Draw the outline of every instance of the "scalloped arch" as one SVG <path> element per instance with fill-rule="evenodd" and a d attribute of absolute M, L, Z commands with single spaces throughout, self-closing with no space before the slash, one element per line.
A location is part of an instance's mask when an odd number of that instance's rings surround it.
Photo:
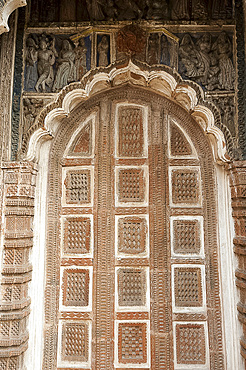
<path fill-rule="evenodd" d="M 208 107 L 199 103 L 197 91 L 187 81 L 183 81 L 177 73 L 175 77 L 166 71 L 158 69 L 148 69 L 146 65 L 139 67 L 130 60 L 128 64 L 113 66 L 103 69 L 98 69 L 90 72 L 85 76 L 81 82 L 71 84 L 66 87 L 59 93 L 55 102 L 50 104 L 42 111 L 37 120 L 35 125 L 28 131 L 27 135 L 24 139 L 22 149 L 24 159 L 29 160 L 36 160 L 41 141 L 51 139 L 58 129 L 61 121 L 64 117 L 68 117 L 72 110 L 79 104 L 97 93 L 109 90 L 110 88 L 129 83 L 135 86 L 139 86 L 146 87 L 167 97 L 183 107 L 197 122 L 209 139 L 213 150 L 214 160 L 219 163 L 225 163 L 230 161 L 230 157 L 227 153 L 224 135 L 220 129 L 215 126 L 215 121 L 213 113 Z M 200 95 L 204 94 L 200 90 Z"/>
<path fill-rule="evenodd" d="M 16 10 L 17 8 L 22 7 L 27 5 L 27 1 L 25 0 L 4 0 L 2 8 L 0 10 L 0 34 L 4 33 L 9 31 L 8 20 L 8 19 L 12 12 Z"/>

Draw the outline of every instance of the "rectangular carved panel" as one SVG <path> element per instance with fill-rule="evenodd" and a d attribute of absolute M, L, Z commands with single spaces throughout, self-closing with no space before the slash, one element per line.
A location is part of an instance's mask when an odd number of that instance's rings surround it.
<path fill-rule="evenodd" d="M 173 242 L 173 250 L 174 254 L 183 254 L 181 255 L 192 254 L 199 255 L 201 250 L 201 233 L 200 222 L 196 219 L 177 219 L 173 221 L 173 236 L 172 234 Z"/>
<path fill-rule="evenodd" d="M 86 169 L 81 169 L 77 170 L 75 169 L 67 171 L 66 176 L 64 183 L 65 187 L 65 199 L 66 204 L 85 205 L 89 205 L 91 202 L 91 170 L 84 168 Z"/>
<path fill-rule="evenodd" d="M 63 293 L 62 298 L 64 306 L 77 306 L 81 307 L 89 305 L 89 284 L 90 278 L 88 269 L 64 269 L 63 273 L 62 282 L 62 289 Z"/>
<path fill-rule="evenodd" d="M 143 112 L 141 108 L 137 107 L 129 106 L 124 107 L 120 107 L 118 113 L 118 125 L 119 135 L 118 133 L 119 141 L 119 157 L 141 157 L 143 154 L 144 141 L 143 120 Z"/>
<path fill-rule="evenodd" d="M 147 202 L 147 186 L 146 167 L 129 167 L 125 167 L 117 168 L 117 177 L 116 181 L 117 189 L 117 197 L 118 201 L 121 205 L 125 205 L 126 203 L 131 204 L 142 205 Z"/>
<path fill-rule="evenodd" d="M 91 230 L 92 226 L 90 217 L 68 217 L 64 219 L 64 224 L 63 247 L 63 252 L 66 254 L 86 254 L 90 253 L 91 245 Z"/>
<path fill-rule="evenodd" d="M 202 279 L 201 270 L 200 268 L 182 267 L 174 267 L 174 281 L 175 303 L 175 307 L 201 307 L 203 304 Z"/>
<path fill-rule="evenodd" d="M 146 281 L 146 271 L 142 269 L 126 268 L 119 268 L 117 272 L 118 294 L 118 303 L 120 307 L 129 306 L 146 306 L 146 288 L 147 290 Z"/>
<path fill-rule="evenodd" d="M 200 204 L 200 184 L 199 173 L 197 170 L 180 168 L 181 169 L 173 169 L 171 172 L 171 178 L 170 178 L 172 193 L 172 203 L 177 206 L 194 206 Z"/>
<path fill-rule="evenodd" d="M 76 362 L 88 362 L 89 358 L 89 325 L 85 322 L 64 322 L 62 325 L 62 336 L 61 357 L 62 361 Z"/>
<path fill-rule="evenodd" d="M 118 360 L 120 364 L 143 364 L 147 362 L 147 324 L 142 322 L 134 322 L 124 323 L 120 322 L 118 326 Z"/>
<path fill-rule="evenodd" d="M 190 364 L 201 365 L 206 363 L 206 348 L 205 331 L 204 324 L 190 323 L 186 323 L 182 324 L 176 324 L 176 349 L 177 357 L 176 359 L 178 364 Z"/>
<path fill-rule="evenodd" d="M 146 218 L 134 216 L 136 217 L 130 217 L 118 218 L 118 238 L 117 242 L 118 248 L 118 253 L 121 255 L 132 255 L 132 256 L 141 254 L 146 253 L 147 245 L 148 229 L 147 222 Z"/>

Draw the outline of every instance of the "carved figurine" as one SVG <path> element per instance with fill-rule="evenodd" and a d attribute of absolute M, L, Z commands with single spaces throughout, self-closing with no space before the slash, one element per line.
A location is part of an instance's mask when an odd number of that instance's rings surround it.
<path fill-rule="evenodd" d="M 40 87 L 42 92 L 46 92 L 47 87 L 51 88 L 52 85 L 54 80 L 54 75 L 53 66 L 55 62 L 55 58 L 57 55 L 57 53 L 55 49 L 55 38 L 52 38 L 51 44 L 49 46 L 49 43 L 46 37 L 42 37 L 39 44 L 38 57 L 38 61 L 37 65 L 38 73 L 39 78 L 35 86 L 36 91 L 40 93 Z"/>
<path fill-rule="evenodd" d="M 105 1 L 103 0 L 86 0 L 87 5 L 87 9 L 91 20 L 95 20 L 97 21 L 104 20 L 105 18 L 105 16 L 103 12 L 103 8 L 107 5 Z"/>
<path fill-rule="evenodd" d="M 168 11 L 168 6 L 165 0 L 147 0 L 146 2 L 148 6 L 147 18 L 150 19 L 158 20 L 166 18 Z"/>
<path fill-rule="evenodd" d="M 142 12 L 138 5 L 132 0 L 115 0 L 115 2 L 119 10 L 118 16 L 118 20 L 131 20 L 141 18 L 142 14 Z"/>
<path fill-rule="evenodd" d="M 235 72 L 233 64 L 231 60 L 232 49 L 232 45 L 230 40 L 229 37 L 226 32 L 221 32 L 213 46 L 212 49 L 215 53 L 216 57 L 217 55 L 220 70 L 219 74 L 219 78 L 220 88 L 224 90 L 233 90 L 234 88 Z"/>
<path fill-rule="evenodd" d="M 108 39 L 106 35 L 103 35 L 101 40 L 98 44 L 97 51 L 98 49 L 98 66 L 102 66 L 104 67 L 108 65 L 109 63 L 108 57 L 109 47 L 109 43 Z"/>
<path fill-rule="evenodd" d="M 192 17 L 196 19 L 202 19 L 207 18 L 208 15 L 208 11 L 205 0 L 193 0 L 192 3 Z"/>
<path fill-rule="evenodd" d="M 190 35 L 189 34 L 185 34 L 180 44 L 180 46 L 179 53 L 181 61 L 184 67 L 183 71 L 188 77 L 193 78 L 200 76 L 201 62 L 201 58 L 199 53 Z"/>
<path fill-rule="evenodd" d="M 169 44 L 166 35 L 162 34 L 161 39 L 161 50 L 160 63 L 167 65 L 170 65 L 170 57 Z"/>
<path fill-rule="evenodd" d="M 189 19 L 190 19 L 189 8 L 189 0 L 173 0 L 172 10 L 171 11 L 171 15 L 172 19 L 176 20 Z"/>
<path fill-rule="evenodd" d="M 159 59 L 159 37 L 158 33 L 152 33 L 154 34 L 150 34 L 148 41 L 147 56 L 147 63 L 151 65 L 156 64 L 158 63 Z"/>
<path fill-rule="evenodd" d="M 58 67 L 54 83 L 52 90 L 54 92 L 58 91 L 68 84 L 77 80 L 77 76 L 75 64 L 75 53 L 71 44 L 68 40 L 63 40 L 62 45 L 62 47 L 57 61 L 58 63 Z"/>
<path fill-rule="evenodd" d="M 82 37 L 78 40 L 78 44 L 74 50 L 75 56 L 75 65 L 77 73 L 77 80 L 80 80 L 87 70 L 86 59 L 87 52 L 87 48 L 85 44 L 85 41 L 83 37 Z"/>
<path fill-rule="evenodd" d="M 25 85 L 25 90 L 30 91 L 34 90 L 36 84 L 38 79 L 37 65 L 38 55 L 38 47 L 33 38 L 32 37 L 28 37 L 26 44 L 27 48 L 26 53 L 26 59 L 25 57 L 26 62 L 26 66 Z"/>
<path fill-rule="evenodd" d="M 212 18 L 223 18 L 232 18 L 232 0 L 213 0 L 212 3 Z"/>
<path fill-rule="evenodd" d="M 199 74 L 200 72 L 199 82 L 205 85 L 207 84 L 208 80 L 208 76 L 210 68 L 210 54 L 212 42 L 210 33 L 205 33 L 205 34 L 201 36 L 199 40 L 197 41 L 196 45 L 201 58 L 200 59 L 200 63 Z"/>

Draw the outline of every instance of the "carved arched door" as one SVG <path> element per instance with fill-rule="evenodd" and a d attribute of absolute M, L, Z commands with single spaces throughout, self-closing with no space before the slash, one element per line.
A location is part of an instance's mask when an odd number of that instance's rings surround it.
<path fill-rule="evenodd" d="M 61 128 L 55 138 L 50 154 L 46 281 L 44 369 L 160 369 L 224 369 L 223 355 L 216 227 L 215 181 L 211 148 L 201 129 L 182 107 L 170 100 L 147 89 L 127 86 L 96 95 L 75 109 L 68 118 L 64 118 Z"/>

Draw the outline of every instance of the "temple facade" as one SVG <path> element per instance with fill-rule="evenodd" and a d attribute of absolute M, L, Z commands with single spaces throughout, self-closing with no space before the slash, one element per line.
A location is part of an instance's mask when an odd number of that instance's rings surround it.
<path fill-rule="evenodd" d="M 43 0 L 0 0 L 0 243 L 0 369 L 7 370 L 224 370 L 242 370 L 246 368 L 246 102 L 245 34 L 246 6 L 243 0 Z"/>

